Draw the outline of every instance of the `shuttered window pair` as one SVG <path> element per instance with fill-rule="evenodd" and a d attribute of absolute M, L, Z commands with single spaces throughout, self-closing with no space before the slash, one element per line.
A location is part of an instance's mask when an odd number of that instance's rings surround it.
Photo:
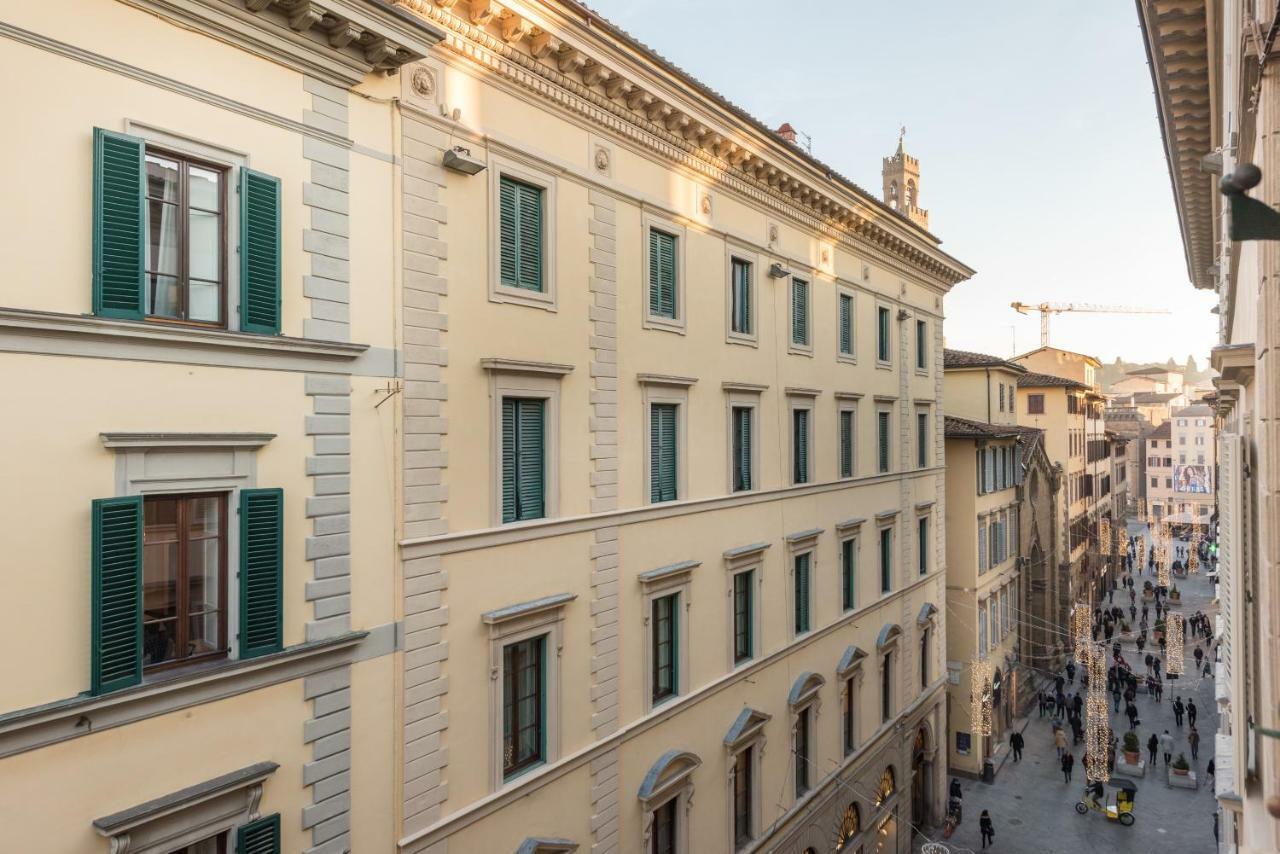
<path fill-rule="evenodd" d="M 98 316 L 135 320 L 153 316 L 223 325 L 226 280 L 225 221 L 221 170 L 198 167 L 170 155 L 148 157 L 147 144 L 141 138 L 94 128 L 93 309 Z M 239 201 L 239 331 L 264 334 L 281 332 L 280 183 L 277 178 L 242 167 L 236 178 Z"/>
<path fill-rule="evenodd" d="M 792 456 L 793 464 L 793 483 L 798 484 L 808 483 L 809 479 L 810 410 L 805 409 L 794 409 L 792 413 L 793 423 L 792 428 L 793 450 Z"/>
<path fill-rule="evenodd" d="M 807 633 L 811 627 L 811 570 L 812 554 L 807 552 L 794 557 L 794 631 L 796 635 Z"/>
<path fill-rule="evenodd" d="M 677 299 L 676 236 L 651 227 L 649 231 L 649 312 L 651 316 L 670 319 L 677 319 Z"/>
<path fill-rule="evenodd" d="M 839 414 L 839 455 L 840 477 L 846 478 L 854 476 L 854 446 L 855 414 L 853 410 L 841 410 Z"/>
<path fill-rule="evenodd" d="M 143 673 L 143 625 L 147 594 L 144 584 L 144 497 L 126 496 L 92 501 L 92 563 L 91 694 L 98 695 L 140 684 Z M 239 654 L 242 660 L 282 650 L 283 584 L 283 492 L 278 489 L 244 489 L 239 492 Z"/>
<path fill-rule="evenodd" d="M 731 419 L 732 423 L 732 445 L 733 491 L 748 491 L 753 489 L 752 445 L 753 439 L 753 409 L 749 407 L 733 407 Z"/>
<path fill-rule="evenodd" d="M 843 355 L 853 356 L 853 321 L 854 307 L 853 296 L 848 294 L 841 294 L 839 298 L 839 352 Z"/>
<path fill-rule="evenodd" d="M 545 399 L 505 397 L 502 403 L 502 518 L 505 523 L 543 518 L 545 514 Z"/>
<path fill-rule="evenodd" d="M 753 334 L 753 314 L 751 284 L 751 263 L 741 259 L 733 258 L 731 264 L 731 329 L 734 333 L 749 335 Z"/>
<path fill-rule="evenodd" d="M 505 287 L 541 292 L 545 291 L 543 264 L 544 242 L 544 189 L 503 174 L 499 180 L 499 255 L 501 284 Z"/>
<path fill-rule="evenodd" d="M 808 347 L 810 343 L 809 322 L 809 282 L 792 277 L 791 286 L 791 339 L 793 345 Z"/>
<path fill-rule="evenodd" d="M 650 501 L 654 503 L 676 500 L 678 496 L 677 478 L 678 468 L 677 404 L 652 404 L 650 408 Z"/>

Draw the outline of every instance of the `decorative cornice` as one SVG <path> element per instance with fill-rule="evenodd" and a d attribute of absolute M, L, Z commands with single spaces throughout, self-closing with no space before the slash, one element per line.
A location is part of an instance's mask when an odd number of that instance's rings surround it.
<path fill-rule="evenodd" d="M 722 390 L 728 392 L 734 392 L 753 393 L 757 394 L 761 393 L 770 387 L 766 384 L 757 384 L 744 382 L 724 381 L 722 384 Z"/>
<path fill-rule="evenodd" d="M 261 448 L 274 439 L 276 434 L 243 432 L 231 433 L 149 433 L 103 432 L 100 437 L 105 448 L 149 449 L 164 448 Z"/>
<path fill-rule="evenodd" d="M 569 374 L 574 370 L 574 366 L 570 365 L 546 362 L 526 361 L 502 358 L 484 358 L 480 360 L 481 368 L 487 371 L 494 372 L 543 374 L 561 376 Z"/>
<path fill-rule="evenodd" d="M 493 625 L 527 617 L 562 607 L 577 598 L 577 594 L 571 593 L 561 593 L 483 613 L 480 617 L 485 624 Z"/>
<path fill-rule="evenodd" d="M 212 779 L 93 821 L 94 828 L 103 836 L 112 836 L 127 832 L 137 826 L 174 811 L 191 807 L 225 793 L 260 785 L 279 768 L 278 762 L 264 761 L 231 772 Z"/>
<path fill-rule="evenodd" d="M 443 47 L 518 86 L 531 91 L 754 200 L 799 220 L 809 227 L 862 252 L 878 252 L 948 287 L 969 278 L 975 271 L 940 250 L 936 239 L 821 163 L 773 135 L 753 119 L 628 39 L 638 58 L 623 55 L 624 45 L 604 42 L 592 27 L 574 35 L 599 41 L 592 51 L 570 42 L 502 4 L 488 0 L 463 6 L 454 0 L 392 0 L 446 30 Z M 697 110 L 678 102 L 653 81 L 640 82 L 621 72 L 630 62 L 672 74 L 682 100 L 697 104 Z M 606 59 L 595 54 L 596 50 L 615 54 Z M 456 13 L 464 8 L 471 13 L 465 19 Z M 484 15 L 474 15 L 475 7 L 484 7 Z"/>
<path fill-rule="evenodd" d="M 661 385 L 683 387 L 690 387 L 698 381 L 696 377 L 686 377 L 674 375 L 668 375 L 653 373 L 637 373 L 636 378 L 638 383 L 646 385 Z"/>

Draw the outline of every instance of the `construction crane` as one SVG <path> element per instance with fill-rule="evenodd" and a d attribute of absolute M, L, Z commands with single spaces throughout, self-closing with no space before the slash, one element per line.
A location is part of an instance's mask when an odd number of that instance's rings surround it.
<path fill-rule="evenodd" d="M 1036 304 L 1028 304 L 1017 301 L 1010 304 L 1013 309 L 1022 314 L 1026 314 L 1030 311 L 1040 311 L 1041 347 L 1049 346 L 1049 326 L 1050 316 L 1057 313 L 1076 312 L 1130 314 L 1169 314 L 1169 310 L 1138 307 L 1089 304 L 1057 303 L 1043 302 Z"/>

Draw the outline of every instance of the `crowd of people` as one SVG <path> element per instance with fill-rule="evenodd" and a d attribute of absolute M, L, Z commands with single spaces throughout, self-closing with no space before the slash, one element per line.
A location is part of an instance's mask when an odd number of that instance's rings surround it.
<path fill-rule="evenodd" d="M 1139 587 L 1134 576 L 1142 577 L 1144 567 L 1154 575 L 1154 546 L 1138 555 L 1138 538 L 1132 536 L 1120 562 L 1122 573 L 1118 583 L 1113 580 L 1106 590 L 1106 602 L 1092 611 L 1091 635 L 1095 643 L 1104 643 L 1109 655 L 1105 686 L 1114 714 L 1122 713 L 1128 729 L 1147 750 L 1147 762 L 1153 772 L 1163 759 L 1165 768 L 1184 767 L 1183 741 L 1192 760 L 1198 759 L 1201 739 L 1197 721 L 1200 711 L 1191 695 L 1174 694 L 1170 707 L 1174 720 L 1174 733 L 1151 726 L 1143 742 L 1140 694 L 1153 704 L 1162 704 L 1166 679 L 1210 677 L 1218 651 L 1210 618 L 1202 610 L 1185 615 L 1184 644 L 1193 644 L 1194 669 L 1185 661 L 1182 675 L 1168 674 L 1166 625 L 1173 589 L 1146 581 Z M 1072 784 L 1076 761 L 1075 749 L 1085 740 L 1085 697 L 1088 691 L 1089 670 L 1070 660 L 1036 696 L 1038 716 L 1051 718 L 1051 737 L 1065 786 Z M 1081 754 L 1079 762 L 1086 774 L 1093 762 L 1104 763 L 1110 775 L 1114 773 L 1120 746 L 1119 726 L 1112 726 L 1103 755 Z M 1013 762 L 1020 762 L 1027 739 L 1019 728 L 1011 730 L 1008 742 Z M 958 824 L 962 791 L 959 781 L 953 778 L 949 793 L 949 815 Z M 994 825 L 988 811 L 983 809 L 979 822 L 983 849 L 994 843 Z M 1174 545 L 1172 553 L 1175 572 L 1187 564 L 1189 546 Z M 1215 771 L 1215 762 L 1211 756 L 1204 770 L 1212 787 Z M 1132 642 L 1137 651 L 1131 662 L 1121 642 Z M 1199 558 L 1208 565 L 1208 544 L 1201 543 Z M 1116 594 L 1121 594 L 1121 605 L 1115 604 Z M 1101 786 L 1093 785 L 1095 799 Z M 1127 591 L 1128 607 L 1122 605 Z"/>

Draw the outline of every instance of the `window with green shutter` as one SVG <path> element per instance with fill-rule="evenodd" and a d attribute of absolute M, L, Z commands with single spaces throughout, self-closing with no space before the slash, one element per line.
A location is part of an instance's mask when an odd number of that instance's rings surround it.
<path fill-rule="evenodd" d="M 879 543 L 882 592 L 886 593 L 892 591 L 892 528 L 882 528 L 879 533 Z"/>
<path fill-rule="evenodd" d="M 856 552 L 857 540 L 852 538 L 841 542 L 841 570 L 842 608 L 847 611 L 856 608 Z"/>
<path fill-rule="evenodd" d="M 150 146 L 142 139 L 96 128 L 94 132 L 93 225 L 93 310 L 98 316 L 137 320 L 149 317 L 223 327 L 231 326 L 227 316 L 229 269 L 227 241 L 229 210 L 236 209 L 239 220 L 239 331 L 278 335 L 281 328 L 281 192 L 279 179 L 242 167 L 238 181 L 239 207 L 226 203 L 231 171 L 225 165 Z"/>
<path fill-rule="evenodd" d="M 236 854 L 281 854 L 281 832 L 280 815 L 276 813 L 237 827 L 235 849 Z"/>
<path fill-rule="evenodd" d="M 92 576 L 91 693 L 97 695 L 139 684 L 142 676 L 142 577 L 143 501 L 141 496 L 95 499 L 92 503 Z"/>
<path fill-rule="evenodd" d="M 283 648 L 283 531 L 284 521 L 283 490 L 276 488 L 266 489 L 245 489 L 240 492 L 240 614 L 239 630 L 240 658 L 250 658 L 279 651 Z"/>
<path fill-rule="evenodd" d="M 877 357 L 880 362 L 891 362 L 891 356 L 890 337 L 891 333 L 890 318 L 890 309 L 886 307 L 878 307 L 877 312 Z"/>
<path fill-rule="evenodd" d="M 793 450 L 792 454 L 793 468 L 793 483 L 798 484 L 808 483 L 809 477 L 809 425 L 810 411 L 806 409 L 793 409 L 792 414 L 793 423 L 792 428 Z"/>
<path fill-rule="evenodd" d="M 791 286 L 791 337 L 793 345 L 804 346 L 809 346 L 809 282 L 792 277 Z"/>
<path fill-rule="evenodd" d="M 853 355 L 853 327 L 854 299 L 851 294 L 841 294 L 839 298 L 839 352 L 843 355 Z"/>
<path fill-rule="evenodd" d="M 753 409 L 749 407 L 732 407 L 732 447 L 733 487 L 734 491 L 750 491 L 753 487 L 752 455 L 753 429 Z"/>
<path fill-rule="evenodd" d="M 921 371 L 927 370 L 927 362 L 928 346 L 927 337 L 928 329 L 926 321 L 922 320 L 916 320 L 916 337 L 915 341 L 916 359 L 916 368 Z M 1002 401 L 1002 411 L 1003 409 L 1003 399 Z"/>
<path fill-rule="evenodd" d="M 754 570 L 748 570 L 734 574 L 733 580 L 734 638 L 734 664 L 752 659 L 754 655 L 753 635 L 754 629 Z"/>
<path fill-rule="evenodd" d="M 923 468 L 928 467 L 929 455 L 929 437 L 928 414 L 925 412 L 917 412 L 917 461 L 918 467 Z"/>
<path fill-rule="evenodd" d="M 676 236 L 651 227 L 649 231 L 649 312 L 650 316 L 672 319 L 677 318 L 677 297 Z"/>
<path fill-rule="evenodd" d="M 502 420 L 502 518 L 504 523 L 543 518 L 545 514 L 545 400 L 541 399 L 507 397 L 503 399 Z"/>
<path fill-rule="evenodd" d="M 890 471 L 891 464 L 890 447 L 890 412 L 880 410 L 877 414 L 878 472 L 885 473 Z"/>
<path fill-rule="evenodd" d="M 841 410 L 838 415 L 839 425 L 838 433 L 840 477 L 845 478 L 852 477 L 854 473 L 854 444 L 855 414 L 853 410 Z"/>
<path fill-rule="evenodd" d="M 734 257 L 731 264 L 731 332 L 746 335 L 753 335 L 753 325 L 751 293 L 751 263 Z"/>
<path fill-rule="evenodd" d="M 677 455 L 677 404 L 654 403 L 650 408 L 650 470 L 651 502 L 655 503 L 675 500 L 678 496 L 677 481 L 678 464 Z"/>
<path fill-rule="evenodd" d="M 544 189 L 503 174 L 499 180 L 500 281 L 503 286 L 541 292 L 545 290 L 543 279 L 543 250 L 544 244 L 543 225 Z"/>
<path fill-rule="evenodd" d="M 794 630 L 797 635 L 809 632 L 811 625 L 811 581 L 810 577 L 812 554 L 807 552 L 794 557 Z"/>
<path fill-rule="evenodd" d="M 927 574 L 929 566 L 929 521 L 928 517 L 921 517 L 918 521 L 918 564 L 919 574 L 923 575 Z"/>

